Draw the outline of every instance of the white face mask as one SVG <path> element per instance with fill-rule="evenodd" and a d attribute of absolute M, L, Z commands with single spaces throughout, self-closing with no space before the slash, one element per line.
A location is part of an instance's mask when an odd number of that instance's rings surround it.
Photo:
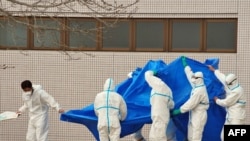
<path fill-rule="evenodd" d="M 31 95 L 32 91 L 26 91 L 28 92 L 23 92 L 23 94 L 30 95 Z"/>
<path fill-rule="evenodd" d="M 23 92 L 22 97 L 24 101 L 30 100 L 30 99 L 32 92 L 30 91 L 26 92 Z"/>

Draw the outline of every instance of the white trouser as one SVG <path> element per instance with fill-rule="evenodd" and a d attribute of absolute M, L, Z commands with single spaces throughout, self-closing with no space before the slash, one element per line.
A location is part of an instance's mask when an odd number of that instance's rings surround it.
<path fill-rule="evenodd" d="M 149 135 L 149 141 L 166 141 L 167 137 L 166 135 L 167 123 L 160 120 L 162 119 L 155 117 L 152 121 L 152 123 Z"/>
<path fill-rule="evenodd" d="M 115 127 L 109 127 L 109 131 L 108 132 L 108 127 L 106 126 L 100 126 L 98 127 L 99 133 L 99 135 L 100 141 L 119 141 L 120 139 L 120 137 L 121 127 L 113 128 Z"/>
<path fill-rule="evenodd" d="M 188 140 L 191 141 L 202 141 L 202 137 L 204 129 L 204 127 L 206 123 L 207 119 L 207 115 L 206 111 L 198 111 L 200 112 L 195 111 L 197 112 L 192 112 L 191 119 L 188 120 L 190 120 L 188 124 Z M 189 114 L 191 114 L 190 112 Z"/>
<path fill-rule="evenodd" d="M 28 124 L 28 129 L 26 137 L 26 141 L 48 141 L 48 131 L 49 129 L 47 116 L 42 116 L 38 118 L 39 119 L 35 121 L 31 121 L 31 119 Z"/>

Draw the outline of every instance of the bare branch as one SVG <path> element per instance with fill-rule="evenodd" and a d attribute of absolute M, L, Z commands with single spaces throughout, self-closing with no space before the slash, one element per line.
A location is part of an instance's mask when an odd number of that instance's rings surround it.
<path fill-rule="evenodd" d="M 2 64 L 1 66 L 0 64 L 0 69 L 4 69 L 15 68 L 15 66 L 8 65 L 6 64 Z"/>
<path fill-rule="evenodd" d="M 80 34 L 88 37 L 89 38 L 94 37 L 90 34 L 96 33 L 104 28 L 111 28 L 118 23 L 120 17 L 126 18 L 130 18 L 132 14 L 136 12 L 137 8 L 136 5 L 140 0 L 123 1 L 117 0 L 6 0 L 4 1 L 0 1 L 0 14 L 3 18 L 0 21 L 0 30 L 6 26 L 5 23 L 10 27 L 13 26 L 12 30 L 14 30 L 14 23 L 16 23 L 16 26 L 25 25 L 34 35 L 34 43 L 42 47 L 49 43 L 61 48 L 64 52 L 69 46 L 60 42 L 60 38 L 57 38 L 57 32 L 67 31 L 67 32 Z M 103 25 L 102 27 L 96 27 L 87 29 L 80 27 L 72 27 L 66 24 L 61 21 L 60 17 L 88 17 L 94 19 Z M 6 31 L 12 39 L 16 45 L 18 40 L 17 32 L 8 33 L 11 31 Z M 46 24 L 44 17 L 48 19 L 58 26 L 53 26 Z M 109 21 L 103 20 L 108 17 L 115 20 Z M 53 35 L 54 39 L 46 37 L 49 35 Z M 93 55 L 82 52 L 88 56 L 93 57 Z M 68 57 L 72 60 L 77 60 L 77 58 Z M 68 53 L 63 53 L 66 55 L 71 55 Z M 93 38 L 92 40 L 97 40 Z M 100 36 L 99 34 L 96 36 Z M 27 55 L 27 53 L 24 54 Z"/>

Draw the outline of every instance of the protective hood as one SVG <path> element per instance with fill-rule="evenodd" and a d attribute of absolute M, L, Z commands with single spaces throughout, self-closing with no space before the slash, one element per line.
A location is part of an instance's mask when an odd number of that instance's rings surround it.
<path fill-rule="evenodd" d="M 237 78 L 235 74 L 228 74 L 225 79 L 226 84 L 230 90 L 231 89 L 232 89 L 238 86 L 238 83 Z"/>
<path fill-rule="evenodd" d="M 194 73 L 194 74 L 191 79 L 192 82 L 195 86 L 204 84 L 203 75 L 203 73 L 201 72 L 198 72 Z"/>
<path fill-rule="evenodd" d="M 111 91 L 114 91 L 115 88 L 114 83 L 112 78 L 108 78 L 105 82 L 104 87 L 104 91 L 109 91 L 107 90 Z"/>
<path fill-rule="evenodd" d="M 32 85 L 34 92 L 42 89 L 42 86 L 40 85 Z"/>
<path fill-rule="evenodd" d="M 194 76 L 199 78 L 203 78 L 203 76 L 202 72 L 196 72 L 194 75 Z"/>

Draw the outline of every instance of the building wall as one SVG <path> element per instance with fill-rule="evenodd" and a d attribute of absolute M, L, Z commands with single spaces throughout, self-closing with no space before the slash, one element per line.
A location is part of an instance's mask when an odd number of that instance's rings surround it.
<path fill-rule="evenodd" d="M 166 52 L 162 53 L 126 52 L 68 52 L 69 54 L 59 51 L 32 51 L 10 50 L 0 50 L 0 112 L 9 111 L 16 111 L 22 105 L 20 84 L 24 79 L 29 79 L 35 84 L 41 84 L 46 91 L 52 95 L 62 106 L 66 110 L 77 109 L 82 108 L 92 103 L 96 94 L 102 90 L 104 81 L 108 77 L 113 77 L 116 84 L 126 79 L 127 73 L 133 70 L 137 67 L 143 67 L 149 59 L 162 59 L 168 64 L 183 54 L 188 57 L 203 62 L 206 58 L 217 57 L 220 59 L 220 66 L 221 71 L 227 73 L 231 72 L 237 74 L 241 85 L 244 88 L 248 103 L 250 99 L 249 95 L 250 91 L 249 85 L 250 51 L 249 44 L 250 46 L 250 1 L 246 0 L 191 0 L 187 1 L 181 0 L 144 0 L 138 4 L 138 13 L 134 16 L 147 17 L 167 17 L 190 18 L 213 18 L 238 17 L 238 26 L 237 53 L 170 53 Z M 50 141 L 90 141 L 95 139 L 84 125 L 64 122 L 59 120 L 60 116 L 57 112 L 51 109 L 49 118 L 50 128 L 49 137 Z M 16 141 L 25 140 L 25 136 L 27 128 L 28 115 L 26 113 L 17 119 L 0 122 L 0 141 Z M 147 125 L 142 131 L 147 139 L 150 125 Z M 247 112 L 246 123 L 250 124 L 250 113 Z M 131 140 L 130 135 L 121 140 L 126 141 Z M 250 107 L 247 103 L 247 111 L 250 111 Z"/>

